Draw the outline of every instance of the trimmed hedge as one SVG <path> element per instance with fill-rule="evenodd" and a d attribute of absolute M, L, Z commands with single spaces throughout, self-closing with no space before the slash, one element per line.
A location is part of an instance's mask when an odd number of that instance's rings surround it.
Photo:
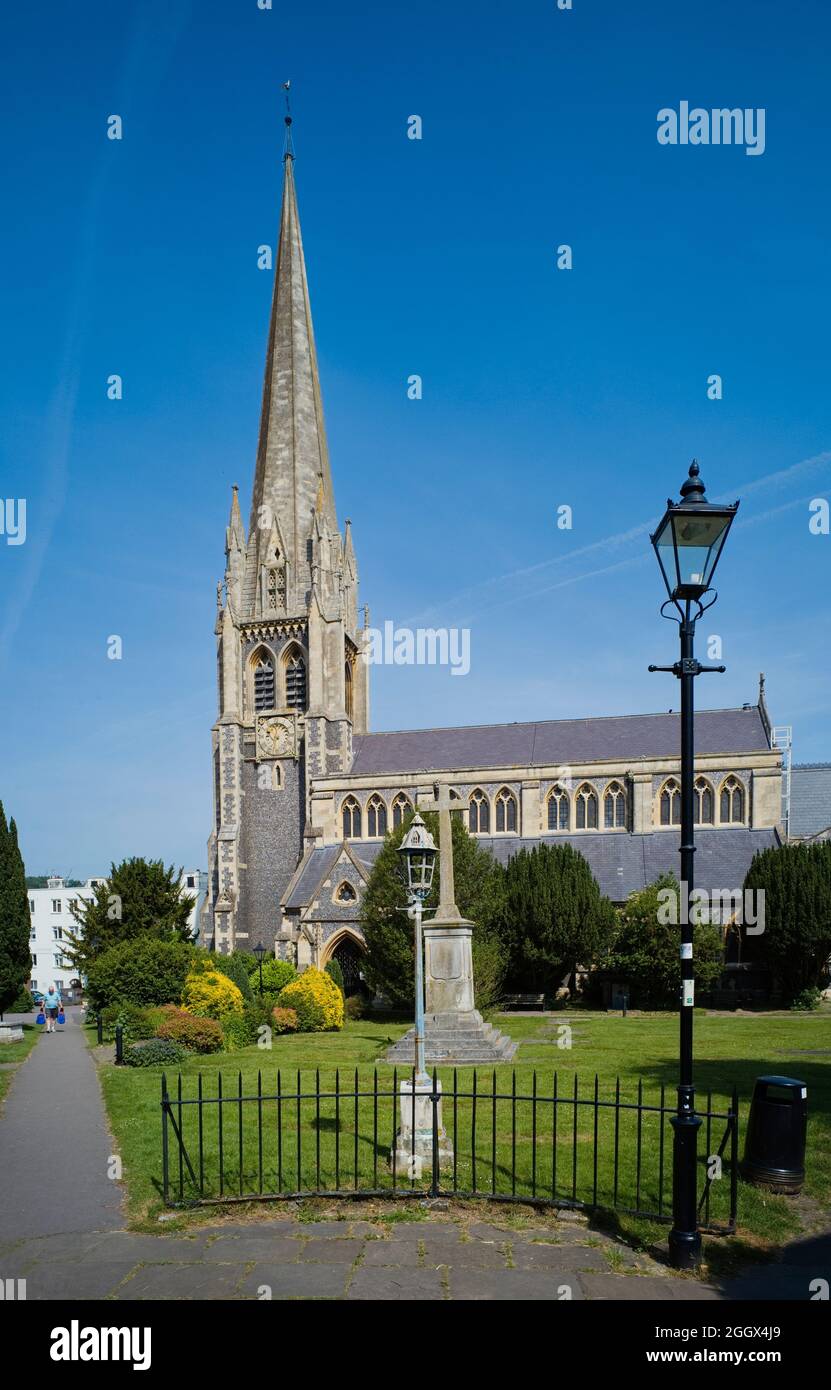
<path fill-rule="evenodd" d="M 126 1049 L 123 1058 L 125 1065 L 136 1067 L 146 1067 L 159 1065 L 178 1066 L 185 1060 L 187 1053 L 183 1047 L 171 1041 L 156 1038 L 150 1040 L 133 1044 Z"/>
<path fill-rule="evenodd" d="M 262 973 L 263 993 L 269 992 L 279 996 L 280 991 L 297 978 L 297 972 L 295 966 L 287 961 L 270 957 L 263 960 Z M 249 974 L 250 983 L 254 997 L 259 996 L 259 968 L 255 963 L 254 969 Z"/>
<path fill-rule="evenodd" d="M 330 976 L 311 965 L 296 980 L 281 991 L 278 1002 L 281 1007 L 296 1010 L 299 1032 L 332 1031 L 342 1029 L 344 1019 L 344 999 L 341 991 Z"/>
<path fill-rule="evenodd" d="M 211 1017 L 195 1015 L 183 1009 L 169 1012 L 158 1028 L 156 1037 L 178 1043 L 197 1053 L 209 1054 L 220 1050 L 223 1040 L 223 1031 L 220 1023 Z"/>
<path fill-rule="evenodd" d="M 271 1025 L 274 1032 L 278 1034 L 292 1033 L 298 1031 L 298 1014 L 294 1008 L 277 1006 L 271 1012 Z"/>
<path fill-rule="evenodd" d="M 183 1005 L 191 1013 L 197 1016 L 221 1019 L 228 1014 L 243 1014 L 244 1002 L 241 992 L 234 982 L 224 974 L 218 971 L 208 971 L 187 976 L 182 994 Z"/>
<path fill-rule="evenodd" d="M 90 1005 L 98 1011 L 112 1004 L 154 1005 L 180 1000 L 195 950 L 188 942 L 166 941 L 149 938 L 124 942 L 105 951 L 89 966 L 87 994 Z"/>

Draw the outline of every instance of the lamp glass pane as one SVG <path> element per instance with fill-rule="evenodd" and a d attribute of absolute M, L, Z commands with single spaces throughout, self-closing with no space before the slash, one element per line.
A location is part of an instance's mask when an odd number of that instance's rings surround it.
<path fill-rule="evenodd" d="M 678 581 L 682 586 L 708 588 L 731 518 L 727 515 L 717 513 L 706 515 L 692 513 L 688 516 L 678 511 L 672 518 L 676 549 L 676 560 L 678 571 Z"/>
<path fill-rule="evenodd" d="M 654 537 L 654 545 L 663 574 L 668 593 L 672 594 L 676 588 L 679 582 L 675 561 L 675 548 L 672 521 L 669 516 Z"/>

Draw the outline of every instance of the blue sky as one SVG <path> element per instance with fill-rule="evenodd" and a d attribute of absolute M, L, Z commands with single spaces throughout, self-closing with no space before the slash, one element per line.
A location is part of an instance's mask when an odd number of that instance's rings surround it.
<path fill-rule="evenodd" d="M 571 12 L 546 3 L 303 4 L 260 11 L 255 0 L 65 5 L 50 1 L 7 14 L 2 96 L 8 165 L 4 246 L 6 330 L 0 496 L 27 499 L 26 544 L 0 544 L 0 665 L 5 727 L 0 796 L 19 822 L 28 871 L 90 874 L 131 853 L 202 865 L 210 822 L 210 728 L 216 704 L 213 625 L 231 483 L 239 482 L 246 517 L 253 471 L 271 276 L 257 269 L 256 248 L 277 236 L 282 146 L 281 81 L 291 78 L 299 196 L 339 516 L 352 518 L 363 592 L 374 620 L 471 627 L 472 671 L 463 679 L 433 668 L 373 668 L 373 728 L 658 711 L 677 705 L 677 684 L 645 667 L 675 659 L 675 631 L 658 618 L 661 584 L 646 533 L 696 454 L 711 498 L 743 499 L 718 575 L 721 599 L 698 630 L 721 635 L 728 674 L 699 681 L 698 699 L 709 707 L 754 701 L 762 669 L 775 722 L 793 724 L 795 760 L 831 759 L 827 603 L 831 537 L 809 533 L 809 501 L 831 495 L 829 356 L 828 9 L 807 0 L 705 0 L 696 6 L 575 0 Z M 656 112 L 680 105 L 766 109 L 766 152 L 752 158 L 740 147 L 658 145 Z M 123 116 L 123 141 L 105 138 L 109 114 Z M 573 246 L 574 269 L 556 270 L 558 245 Z M 123 375 L 124 400 L 107 400 L 109 374 Z M 407 400 L 409 374 L 423 376 L 423 400 Z M 406 139 L 409 115 L 423 117 L 423 140 Z M 723 400 L 707 400 L 710 374 L 723 376 Z M 573 530 L 556 528 L 559 505 L 573 507 Z M 123 660 L 106 659 L 110 634 L 123 638 Z"/>

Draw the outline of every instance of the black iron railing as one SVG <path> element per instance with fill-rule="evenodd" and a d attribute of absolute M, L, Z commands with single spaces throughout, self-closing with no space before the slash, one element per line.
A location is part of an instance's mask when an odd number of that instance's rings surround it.
<path fill-rule="evenodd" d="M 256 1077 L 256 1089 L 245 1089 L 241 1071 L 229 1088 L 221 1072 L 184 1081 L 180 1073 L 172 1091 L 162 1075 L 162 1192 L 167 1205 L 328 1197 L 462 1197 L 625 1212 L 661 1221 L 671 1220 L 673 1090 L 668 1104 L 665 1086 L 649 1101 L 640 1081 L 633 1096 L 625 1094 L 618 1078 L 613 1087 L 603 1088 L 597 1076 L 582 1091 L 577 1074 L 563 1085 L 557 1073 L 543 1082 L 534 1071 L 529 1092 L 518 1091 L 516 1071 L 509 1077 L 455 1070 L 440 1083 L 436 1071 L 417 1104 L 429 1107 L 429 1120 L 417 1139 L 416 1089 L 402 1102 L 398 1071 L 361 1080 L 357 1068 L 347 1084 L 338 1070 L 321 1078 L 321 1071 Z M 738 1099 L 736 1090 L 720 1110 L 709 1092 L 701 1116 L 699 1225 L 702 1230 L 730 1235 L 736 1226 L 738 1163 Z M 432 1130 L 432 1143 L 424 1143 L 424 1129 Z M 405 1138 L 395 1140 L 405 1120 Z"/>

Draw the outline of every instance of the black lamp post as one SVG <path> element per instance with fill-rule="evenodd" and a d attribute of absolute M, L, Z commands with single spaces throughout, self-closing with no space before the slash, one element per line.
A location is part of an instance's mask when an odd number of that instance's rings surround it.
<path fill-rule="evenodd" d="M 259 968 L 259 993 L 261 997 L 263 993 L 262 965 L 264 957 L 267 954 L 266 949 L 261 942 L 258 942 L 253 952 L 257 959 Z"/>
<path fill-rule="evenodd" d="M 693 1019 L 694 997 L 693 928 L 688 907 L 694 884 L 694 678 L 702 672 L 725 671 L 725 666 L 703 667 L 694 657 L 695 622 L 718 598 L 714 589 L 708 603 L 702 601 L 708 593 L 720 554 L 739 504 L 723 505 L 707 503 L 697 461 L 693 461 L 681 490 L 681 503 L 668 499 L 667 510 L 651 540 L 657 554 L 669 597 L 662 606 L 660 614 L 679 623 L 680 660 L 670 667 L 650 666 L 649 671 L 667 671 L 679 678 L 681 685 L 681 919 L 680 1058 L 677 1112 L 673 1119 L 673 1226 L 669 1238 L 670 1259 L 677 1268 L 694 1268 L 701 1259 L 701 1242 L 697 1219 L 697 1132 L 702 1120 L 696 1115 L 693 1079 Z M 678 616 L 663 611 L 672 605 Z"/>

